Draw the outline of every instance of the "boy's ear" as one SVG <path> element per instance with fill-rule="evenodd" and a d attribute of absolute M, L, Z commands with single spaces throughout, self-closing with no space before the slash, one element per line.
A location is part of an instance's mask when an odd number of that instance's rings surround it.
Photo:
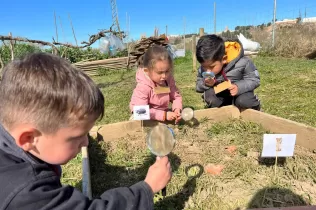
<path fill-rule="evenodd" d="M 222 61 L 223 64 L 227 64 L 227 55 L 224 55 Z"/>
<path fill-rule="evenodd" d="M 35 148 L 37 143 L 38 138 L 38 133 L 39 133 L 36 129 L 29 127 L 24 127 L 26 128 L 20 130 L 22 131 L 18 133 L 15 137 L 16 144 L 25 151 L 29 151 Z"/>

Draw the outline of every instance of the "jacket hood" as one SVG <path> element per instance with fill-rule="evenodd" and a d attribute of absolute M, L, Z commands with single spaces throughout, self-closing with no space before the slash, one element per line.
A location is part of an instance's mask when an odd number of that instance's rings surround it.
<path fill-rule="evenodd" d="M 148 76 L 144 71 L 144 68 L 139 68 L 136 73 L 136 82 L 139 83 L 146 85 L 153 88 L 155 85 L 154 83 Z"/>
<path fill-rule="evenodd" d="M 239 60 L 241 58 L 244 56 L 244 52 L 242 44 L 238 39 L 225 39 L 225 54 L 227 57 L 227 61 L 228 63 L 224 69 L 225 72 L 228 72 Z"/>

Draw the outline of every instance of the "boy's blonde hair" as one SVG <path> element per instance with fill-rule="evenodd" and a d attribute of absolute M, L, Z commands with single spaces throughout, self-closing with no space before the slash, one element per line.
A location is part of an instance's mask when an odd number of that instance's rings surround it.
<path fill-rule="evenodd" d="M 72 126 L 86 118 L 92 116 L 96 119 L 103 116 L 104 112 L 104 98 L 101 92 L 92 80 L 86 74 L 72 66 L 69 62 L 57 56 L 45 53 L 30 54 L 19 60 L 12 61 L 3 69 L 2 80 L 0 84 L 0 122 L 9 129 L 13 126 L 17 124 L 31 123 L 43 132 L 50 133 L 56 132 L 59 128 L 67 126 Z"/>

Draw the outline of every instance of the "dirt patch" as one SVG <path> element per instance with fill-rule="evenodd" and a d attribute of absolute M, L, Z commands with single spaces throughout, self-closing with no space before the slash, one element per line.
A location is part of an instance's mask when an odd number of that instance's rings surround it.
<path fill-rule="evenodd" d="M 261 153 L 263 134 L 268 132 L 258 124 L 236 120 L 232 120 L 225 122 L 213 124 L 206 121 L 194 128 L 184 125 L 172 127 L 177 141 L 175 149 L 169 156 L 173 169 L 173 177 L 167 188 L 167 197 L 162 198 L 158 193 L 155 198 L 155 209 L 235 209 L 291 206 L 316 204 L 316 192 L 315 188 L 316 170 L 314 166 L 316 155 L 309 150 L 296 146 L 294 157 L 280 160 L 275 171 L 275 160 L 260 159 L 257 155 Z M 104 191 L 104 187 L 116 187 L 134 183 L 141 180 L 145 177 L 148 168 L 156 158 L 148 151 L 144 135 L 138 134 L 107 143 L 101 142 L 93 144 L 91 149 L 104 154 L 104 158 L 92 159 L 92 172 L 93 188 L 96 196 Z M 204 167 L 209 164 L 225 166 L 220 174 L 214 175 L 204 172 Z M 227 148 L 233 144 L 236 148 L 233 153 L 227 152 Z M 102 169 L 102 164 L 106 165 L 107 171 L 100 173 L 96 172 Z M 100 186 L 100 181 L 108 183 Z M 109 175 L 116 177 L 108 180 Z"/>

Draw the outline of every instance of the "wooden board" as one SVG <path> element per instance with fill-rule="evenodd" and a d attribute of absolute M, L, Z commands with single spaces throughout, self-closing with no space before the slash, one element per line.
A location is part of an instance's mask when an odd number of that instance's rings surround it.
<path fill-rule="evenodd" d="M 194 112 L 195 118 L 199 121 L 206 118 L 213 122 L 217 122 L 229 119 L 230 118 L 238 118 L 240 117 L 247 121 L 249 121 L 261 124 L 264 128 L 272 132 L 277 133 L 292 133 L 297 134 L 297 144 L 306 148 L 311 149 L 316 149 L 316 128 L 299 123 L 279 117 L 249 109 L 245 110 L 240 113 L 238 108 L 231 106 L 224 106 L 226 107 L 208 109 L 198 110 Z M 128 135 L 132 135 L 137 133 L 142 132 L 141 127 L 141 121 L 126 121 L 122 122 L 97 126 L 92 129 L 90 133 L 91 136 L 96 137 L 99 135 L 103 138 L 104 141 L 114 140 Z M 143 127 L 152 127 L 160 123 L 156 121 L 143 121 Z"/>
<path fill-rule="evenodd" d="M 104 141 L 116 140 L 116 139 L 127 136 L 129 134 L 131 135 L 141 131 L 141 121 L 126 121 L 122 122 L 104 125 L 98 130 L 98 135 L 99 133 L 102 137 Z"/>
<path fill-rule="evenodd" d="M 316 128 L 299 123 L 279 117 L 271 115 L 266 113 L 253 110 L 249 109 L 248 109 L 241 112 L 241 118 L 246 119 L 244 120 L 250 121 L 261 124 L 265 129 L 270 130 L 270 131 L 275 133 L 292 134 L 297 134 L 296 144 L 301 146 L 312 150 L 316 149 Z"/>
<path fill-rule="evenodd" d="M 240 116 L 240 112 L 238 108 L 234 106 L 224 106 L 226 107 L 217 108 L 213 108 L 198 110 L 194 112 L 194 115 L 197 120 L 200 120 L 204 118 L 207 118 L 212 121 L 217 122 L 229 119 L 230 118 L 239 118 Z"/>
<path fill-rule="evenodd" d="M 142 132 L 141 125 L 141 121 L 125 121 L 121 122 L 99 126 L 95 126 L 89 133 L 92 137 L 97 138 L 99 134 L 99 136 L 105 141 L 115 140 L 126 136 L 131 135 Z M 240 114 L 239 109 L 233 106 L 228 106 L 220 108 L 215 108 L 199 110 L 195 111 L 194 113 L 196 120 L 200 120 L 206 118 L 212 121 L 217 122 L 225 120 L 231 118 L 239 118 Z M 143 127 L 147 128 L 152 127 L 160 123 L 156 121 L 143 121 Z"/>

